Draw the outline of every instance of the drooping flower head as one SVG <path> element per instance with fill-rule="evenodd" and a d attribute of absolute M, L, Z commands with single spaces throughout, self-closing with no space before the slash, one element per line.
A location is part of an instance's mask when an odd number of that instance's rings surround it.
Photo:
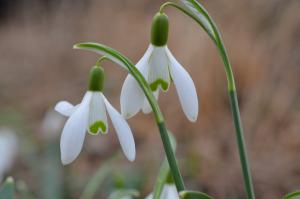
<path fill-rule="evenodd" d="M 69 117 L 63 129 L 60 142 L 61 156 L 62 163 L 65 165 L 70 163 L 75 160 L 81 151 L 84 141 L 86 132 L 92 135 L 96 135 L 100 133 L 105 134 L 108 132 L 108 125 L 106 111 L 110 117 L 113 124 L 125 156 L 132 162 L 135 158 L 135 142 L 131 131 L 126 121 L 119 113 L 109 102 L 103 94 L 104 72 L 102 67 L 98 66 L 94 66 L 91 70 L 90 75 L 89 88 L 80 104 L 74 106 L 68 102 L 64 101 L 58 102 L 54 109 L 65 116 Z"/>
<path fill-rule="evenodd" d="M 138 62 L 136 66 L 148 82 L 153 93 L 157 100 L 161 91 L 166 92 L 169 88 L 172 81 L 174 82 L 179 98 L 182 107 L 185 114 L 190 121 L 196 121 L 198 114 L 198 99 L 195 86 L 193 81 L 188 73 L 180 63 L 175 58 L 170 51 L 167 46 L 169 24 L 167 15 L 159 12 L 154 16 L 151 31 L 151 43 L 143 57 Z M 144 113 L 151 113 L 151 108 L 143 92 L 134 78 L 130 75 L 128 75 L 123 85 L 121 93 L 121 111 L 124 117 L 129 118 L 133 116 L 142 109 Z"/>

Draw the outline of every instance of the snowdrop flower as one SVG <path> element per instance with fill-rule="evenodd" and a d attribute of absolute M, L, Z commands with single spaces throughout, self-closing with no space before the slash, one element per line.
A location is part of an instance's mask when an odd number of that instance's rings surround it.
<path fill-rule="evenodd" d="M 163 188 L 160 198 L 161 199 L 179 199 L 179 197 L 176 187 L 172 182 L 172 184 L 166 183 Z M 153 193 L 152 193 L 145 198 L 146 199 L 153 199 Z"/>
<path fill-rule="evenodd" d="M 196 121 L 198 114 L 198 99 L 195 86 L 193 81 L 188 73 L 180 63 L 175 58 L 167 47 L 168 31 L 168 17 L 162 13 L 157 13 L 153 19 L 151 33 L 151 43 L 143 57 L 138 62 L 136 66 L 148 82 L 153 93 L 157 100 L 161 91 L 167 91 L 172 81 L 174 82 L 179 98 L 183 110 L 188 119 L 193 122 Z M 123 85 L 121 93 L 121 112 L 124 117 L 129 118 L 133 116 L 141 109 L 145 113 L 151 113 L 151 108 L 142 90 L 134 78 L 130 75 L 128 75 Z"/>
<path fill-rule="evenodd" d="M 108 131 L 108 125 L 106 112 L 108 112 L 116 132 L 125 156 L 132 162 L 135 158 L 135 142 L 131 131 L 126 121 L 116 109 L 111 105 L 102 92 L 103 88 L 104 72 L 100 66 L 96 66 L 91 69 L 90 76 L 89 90 L 85 94 L 81 103 L 75 106 L 65 101 L 61 101 L 56 105 L 55 110 L 65 116 L 69 117 L 63 129 L 60 142 L 61 156 L 61 161 L 65 166 L 75 160 L 81 151 L 84 142 L 86 131 L 93 135 L 96 135 L 100 133 L 106 134 Z"/>
<path fill-rule="evenodd" d="M 0 176 L 0 182 L 2 181 L 5 173 L 6 172 L 9 170 L 12 165 L 16 155 L 17 155 L 18 144 L 17 143 L 17 138 L 14 132 L 11 130 L 7 128 L 1 128 L 0 131 Z"/>

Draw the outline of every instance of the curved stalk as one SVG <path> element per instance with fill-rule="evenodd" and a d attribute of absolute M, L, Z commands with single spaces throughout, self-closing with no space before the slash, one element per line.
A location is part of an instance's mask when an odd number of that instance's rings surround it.
<path fill-rule="evenodd" d="M 156 100 L 148 84 L 143 76 L 131 61 L 126 57 L 120 53 L 113 49 L 104 45 L 96 43 L 81 43 L 74 45 L 74 49 L 82 49 L 89 50 L 95 52 L 104 56 L 108 59 L 127 69 L 132 76 L 133 76 L 140 86 L 149 102 L 154 114 L 155 118 L 160 134 L 163 144 L 164 148 L 175 183 L 178 192 L 183 191 L 185 188 L 183 180 L 179 169 L 177 163 L 174 152 L 173 152 L 171 143 L 162 113 L 161 112 Z"/>
<path fill-rule="evenodd" d="M 231 65 L 223 42 L 218 29 L 216 25 L 208 13 L 200 3 L 195 0 L 183 0 L 181 5 L 173 2 L 167 2 L 161 6 L 160 11 L 162 12 L 165 7 L 171 6 L 176 8 L 197 22 L 205 31 L 216 45 L 220 56 L 223 62 L 226 75 L 227 79 L 229 99 L 230 101 L 232 114 L 236 133 L 236 136 L 241 165 L 242 169 L 245 187 L 248 199 L 255 199 L 253 184 L 250 170 L 243 130 L 240 114 L 237 95 L 234 77 Z"/>

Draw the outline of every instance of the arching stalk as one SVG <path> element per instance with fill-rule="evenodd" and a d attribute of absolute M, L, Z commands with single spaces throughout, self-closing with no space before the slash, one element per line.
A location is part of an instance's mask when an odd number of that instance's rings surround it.
<path fill-rule="evenodd" d="M 173 152 L 171 143 L 162 113 L 161 112 L 156 100 L 154 97 L 150 87 L 143 76 L 131 61 L 126 57 L 120 53 L 113 49 L 104 45 L 96 43 L 81 43 L 74 45 L 74 49 L 83 49 L 92 51 L 105 56 L 108 59 L 114 62 L 128 70 L 130 74 L 134 77 L 142 89 L 153 111 L 155 118 L 160 134 L 163 144 L 165 152 L 167 157 L 171 172 L 173 176 L 175 183 L 178 192 L 185 190 L 184 183 L 176 160 L 174 152 Z"/>
<path fill-rule="evenodd" d="M 217 48 L 223 62 L 226 75 L 227 79 L 228 91 L 231 108 L 236 134 L 237 143 L 240 159 L 245 187 L 248 199 L 255 199 L 253 184 L 250 170 L 243 130 L 240 114 L 237 95 L 235 83 L 231 65 L 223 42 L 217 27 L 212 19 L 208 13 L 200 3 L 195 0 L 182 0 L 180 4 L 172 2 L 167 2 L 162 5 L 160 9 L 161 13 L 166 6 L 171 6 L 179 10 L 197 22 L 204 30 L 209 36 L 215 44 Z"/>

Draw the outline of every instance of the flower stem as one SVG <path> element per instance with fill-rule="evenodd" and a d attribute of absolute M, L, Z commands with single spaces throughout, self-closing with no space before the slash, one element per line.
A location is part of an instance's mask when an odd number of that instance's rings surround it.
<path fill-rule="evenodd" d="M 161 138 L 164 146 L 165 151 L 169 164 L 172 175 L 174 179 L 175 184 L 178 192 L 185 190 L 185 186 L 179 169 L 177 164 L 174 152 L 173 152 L 169 136 L 164 122 L 159 122 L 161 123 L 157 123 L 160 133 Z"/>
<path fill-rule="evenodd" d="M 183 191 L 185 188 L 183 180 L 173 150 L 171 143 L 170 137 L 167 130 L 162 113 L 149 85 L 141 73 L 129 59 L 117 51 L 107 46 L 101 44 L 95 43 L 81 43 L 74 45 L 74 49 L 81 49 L 90 50 L 99 54 L 104 55 L 108 59 L 118 64 L 123 67 L 125 67 L 138 83 L 142 89 L 153 111 L 154 116 L 159 129 L 160 134 L 164 148 L 168 161 L 172 175 L 174 179 L 176 187 L 178 192 Z"/>
<path fill-rule="evenodd" d="M 255 197 L 254 193 L 253 184 L 250 171 L 249 166 L 245 143 L 244 136 L 241 119 L 240 120 L 240 115 L 238 103 L 237 95 L 236 91 L 229 91 L 230 101 L 234 123 L 236 131 L 236 136 L 239 152 L 240 160 L 242 167 L 243 174 L 244 180 L 247 196 L 248 199 L 254 199 Z"/>
<path fill-rule="evenodd" d="M 243 175 L 245 188 L 248 199 L 255 199 L 254 187 L 253 185 L 251 173 L 248 159 L 246 146 L 245 142 L 243 129 L 240 114 L 238 101 L 235 83 L 234 77 L 231 65 L 225 48 L 219 32 L 216 26 L 210 18 L 210 21 L 213 27 L 214 31 L 216 35 L 216 44 L 218 48 L 219 52 L 224 64 L 227 79 L 228 87 L 228 91 L 230 102 L 233 119 L 234 124 L 236 133 L 236 137 L 237 143 L 240 159 Z"/>
<path fill-rule="evenodd" d="M 231 65 L 223 42 L 221 38 L 220 34 L 216 25 L 208 13 L 200 3 L 195 0 L 186 0 L 187 4 L 179 4 L 172 2 L 167 2 L 162 5 L 159 12 L 163 12 L 163 9 L 168 6 L 171 6 L 176 8 L 197 22 L 207 33 L 216 45 L 223 62 L 226 75 L 227 79 L 229 99 L 230 99 L 231 108 L 235 129 L 238 148 L 243 175 L 245 187 L 248 199 L 255 199 L 253 184 L 248 160 L 246 147 L 244 139 L 244 135 L 243 131 L 238 102 L 235 83 Z"/>

